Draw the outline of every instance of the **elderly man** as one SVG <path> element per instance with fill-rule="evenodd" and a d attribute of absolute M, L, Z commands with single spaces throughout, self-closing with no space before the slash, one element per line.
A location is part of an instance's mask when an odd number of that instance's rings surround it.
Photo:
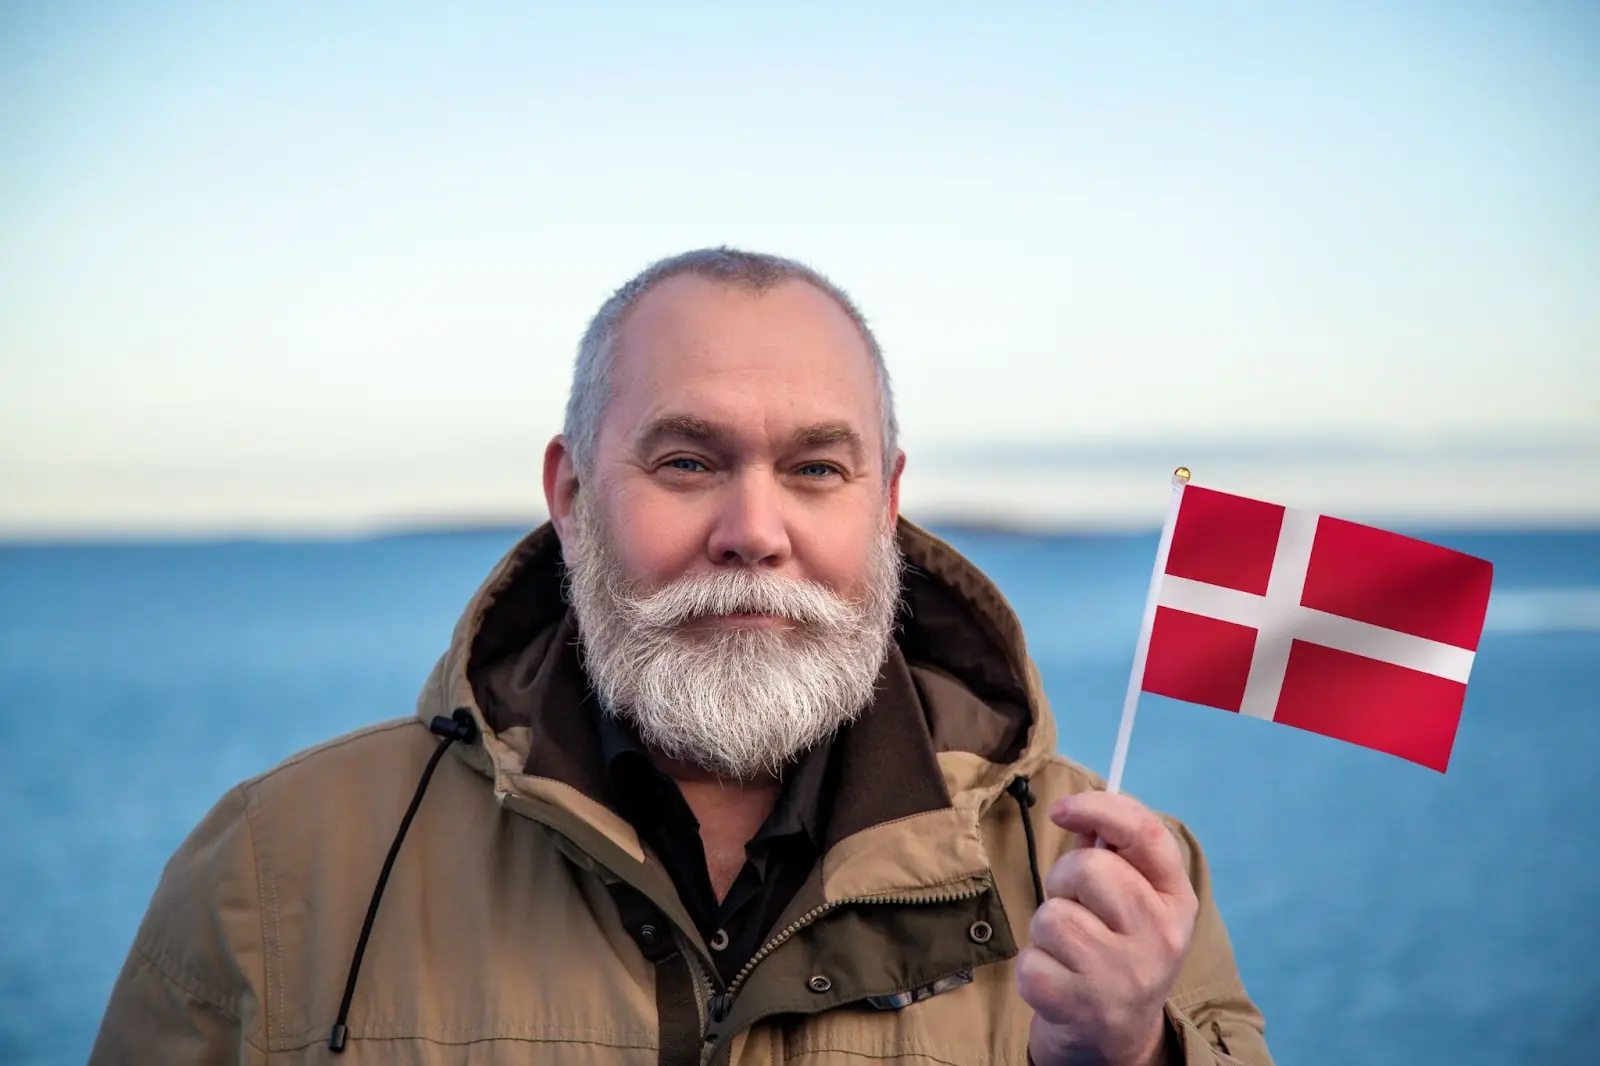
<path fill-rule="evenodd" d="M 819 275 L 789 260 L 722 249 L 689 253 L 651 266 L 602 306 L 580 347 L 564 432 L 545 452 L 544 491 L 552 520 L 515 547 L 472 599 L 412 718 L 376 725 L 296 756 L 224 797 L 170 861 L 109 1002 L 92 1063 L 377 1063 L 768 1063 L 1269 1064 L 1260 1017 L 1242 987 L 1195 839 L 1055 753 L 1055 730 L 1016 618 L 994 586 L 960 554 L 897 514 L 902 466 L 888 377 L 874 336 L 848 297 Z"/>

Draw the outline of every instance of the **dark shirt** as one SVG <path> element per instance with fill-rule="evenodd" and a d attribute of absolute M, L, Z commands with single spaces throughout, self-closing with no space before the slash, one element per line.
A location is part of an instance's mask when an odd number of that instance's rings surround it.
<path fill-rule="evenodd" d="M 810 874 L 822 850 L 832 789 L 832 742 L 824 743 L 803 756 L 790 770 L 771 814 L 746 846 L 746 861 L 726 896 L 719 904 L 712 887 L 697 819 L 673 778 L 654 768 L 631 725 L 610 715 L 598 714 L 600 747 L 617 808 L 634 826 L 665 866 L 687 911 L 705 939 L 723 982 L 730 982 L 775 931 L 774 924 Z"/>

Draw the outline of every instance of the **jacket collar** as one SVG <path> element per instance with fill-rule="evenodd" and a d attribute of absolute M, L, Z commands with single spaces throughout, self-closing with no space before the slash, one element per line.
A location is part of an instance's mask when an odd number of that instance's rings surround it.
<path fill-rule="evenodd" d="M 592 694 L 580 711 L 595 723 L 601 756 L 616 807 L 637 826 L 642 818 L 654 820 L 666 816 L 660 808 L 663 792 L 677 791 L 669 777 L 651 763 L 649 754 L 634 725 L 614 715 L 602 712 Z M 752 844 L 781 837 L 802 836 L 818 854 L 827 845 L 824 839 L 833 790 L 828 769 L 836 746 L 831 736 L 803 753 L 785 771 L 780 792 L 771 813 L 751 840 Z M 684 816 L 693 821 L 693 813 Z"/>
<path fill-rule="evenodd" d="M 853 799 L 836 805 L 817 888 L 822 900 L 914 896 L 962 883 L 981 884 L 990 877 L 977 819 L 1017 774 L 1032 774 L 1055 749 L 1054 728 L 1016 617 L 993 584 L 953 548 L 904 519 L 896 533 L 908 563 L 901 630 L 880 684 L 884 698 L 851 728 L 847 748 L 840 753 L 840 793 Z M 663 870 L 646 862 L 636 831 L 605 803 L 604 770 L 593 722 L 580 714 L 530 714 L 526 695 L 539 692 L 541 705 L 580 707 L 586 695 L 581 669 L 575 669 L 575 631 L 563 598 L 559 543 L 548 523 L 529 534 L 498 564 L 471 601 L 418 703 L 423 720 L 466 706 L 479 720 L 483 736 L 458 754 L 491 780 L 500 804 L 552 826 L 573 848 L 572 858 L 612 879 L 628 880 L 660 902 L 674 895 Z M 895 774 L 885 773 L 885 760 L 894 760 Z"/>

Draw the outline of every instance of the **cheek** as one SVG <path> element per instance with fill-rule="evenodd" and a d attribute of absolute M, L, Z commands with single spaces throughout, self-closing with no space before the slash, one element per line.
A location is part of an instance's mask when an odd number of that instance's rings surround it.
<path fill-rule="evenodd" d="M 795 555 L 805 578 L 822 582 L 836 589 L 852 591 L 860 589 L 867 577 L 867 564 L 874 541 L 881 533 L 882 516 L 857 512 L 806 517 L 792 524 L 790 534 Z"/>
<path fill-rule="evenodd" d="M 616 492 L 609 504 L 610 527 L 614 545 L 628 577 L 649 587 L 655 587 L 680 577 L 703 557 L 707 532 L 702 518 L 685 505 L 683 498 L 670 494 L 637 490 Z"/>

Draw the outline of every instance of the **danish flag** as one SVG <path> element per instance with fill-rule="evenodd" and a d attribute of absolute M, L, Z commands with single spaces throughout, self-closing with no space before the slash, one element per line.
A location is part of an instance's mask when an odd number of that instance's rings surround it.
<path fill-rule="evenodd" d="M 1493 566 L 1485 560 L 1380 529 L 1191 485 L 1182 485 L 1163 568 L 1158 560 L 1158 586 L 1141 684 L 1144 691 L 1270 720 L 1390 753 L 1442 772 L 1448 764 L 1489 598 Z"/>

